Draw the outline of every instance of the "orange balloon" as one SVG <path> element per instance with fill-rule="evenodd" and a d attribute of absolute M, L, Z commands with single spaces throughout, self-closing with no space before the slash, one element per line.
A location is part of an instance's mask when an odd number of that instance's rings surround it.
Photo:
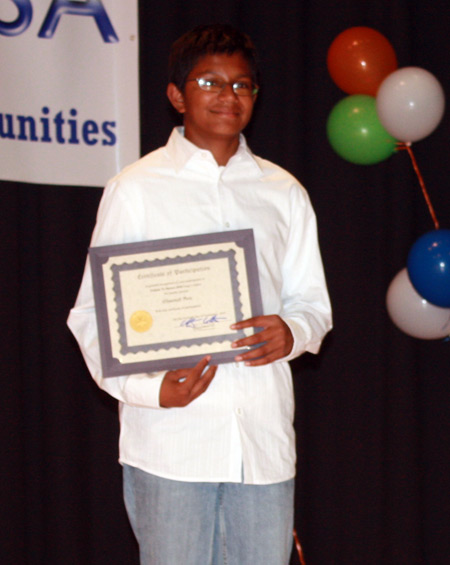
<path fill-rule="evenodd" d="M 350 28 L 340 33 L 331 44 L 327 56 L 327 66 L 331 77 L 338 87 L 348 94 L 367 94 L 375 97 L 379 86 L 385 77 L 398 68 L 396 53 L 389 41 L 379 32 L 371 28 L 361 26 Z"/>

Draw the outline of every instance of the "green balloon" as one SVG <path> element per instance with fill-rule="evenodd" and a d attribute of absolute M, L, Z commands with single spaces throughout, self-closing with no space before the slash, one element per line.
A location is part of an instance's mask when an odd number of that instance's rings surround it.
<path fill-rule="evenodd" d="M 336 104 L 329 115 L 327 122 L 327 133 L 329 142 L 338 155 L 349 162 L 356 164 L 368 165 L 380 162 L 388 158 L 395 152 L 397 140 L 392 137 L 384 128 L 379 120 L 376 109 L 376 101 L 373 96 L 359 94 L 346 97 Z"/>

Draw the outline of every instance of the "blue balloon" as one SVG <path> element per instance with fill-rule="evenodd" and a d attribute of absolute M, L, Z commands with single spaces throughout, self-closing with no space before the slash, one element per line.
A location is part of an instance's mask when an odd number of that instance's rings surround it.
<path fill-rule="evenodd" d="M 446 308 L 450 307 L 450 229 L 437 229 L 422 236 L 414 243 L 408 255 L 407 268 L 410 280 L 419 295 L 434 305 Z"/>

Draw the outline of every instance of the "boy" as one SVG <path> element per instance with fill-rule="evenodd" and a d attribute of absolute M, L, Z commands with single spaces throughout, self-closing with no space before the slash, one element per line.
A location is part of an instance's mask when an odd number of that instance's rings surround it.
<path fill-rule="evenodd" d="M 288 361 L 306 351 L 316 353 L 326 332 L 331 329 L 331 312 L 317 240 L 315 217 L 305 190 L 289 173 L 251 153 L 241 133 L 250 120 L 258 90 L 258 73 L 254 48 L 249 38 L 228 25 L 199 26 L 175 41 L 170 54 L 167 94 L 172 105 L 183 117 L 183 127 L 175 128 L 165 146 L 147 155 L 108 182 L 101 203 L 91 245 L 96 246 L 250 228 L 254 231 L 264 315 L 236 323 L 233 330 L 257 326 L 261 331 L 232 343 L 235 348 L 254 346 L 230 363 L 211 367 L 207 356 L 195 366 L 175 371 L 102 378 L 90 272 L 87 266 L 75 307 L 67 322 L 79 342 L 87 364 L 98 385 L 119 400 L 121 426 L 120 461 L 123 466 L 125 502 L 130 520 L 139 543 L 141 563 L 155 565 L 199 565 L 212 563 L 281 565 L 289 562 L 292 538 L 295 464 L 294 405 L 291 375 Z"/>

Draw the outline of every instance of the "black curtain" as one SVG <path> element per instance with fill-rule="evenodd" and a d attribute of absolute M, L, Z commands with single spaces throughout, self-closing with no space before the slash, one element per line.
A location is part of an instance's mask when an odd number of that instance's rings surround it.
<path fill-rule="evenodd" d="M 450 560 L 449 527 L 449 379 L 450 343 L 443 340 L 427 341 L 407 337 L 392 324 L 385 310 L 385 296 L 390 281 L 406 264 L 407 253 L 416 239 L 434 227 L 406 151 L 376 165 L 360 166 L 344 161 L 333 152 L 326 139 L 325 124 L 333 105 L 346 95 L 331 82 L 326 66 L 326 51 L 339 32 L 361 24 L 381 31 L 394 46 L 400 66 L 420 66 L 432 72 L 450 94 L 448 56 L 450 52 L 449 13 L 447 1 L 382 0 L 375 2 L 332 0 L 263 2 L 228 0 L 219 3 L 168 1 L 139 3 L 142 153 L 164 144 L 175 121 L 165 97 L 167 52 L 170 45 L 183 31 L 200 23 L 226 20 L 250 34 L 259 48 L 264 79 L 253 122 L 246 133 L 253 151 L 286 167 L 306 185 L 317 212 L 321 245 L 334 311 L 335 326 L 318 356 L 306 355 L 292 363 L 297 401 L 296 422 L 299 455 L 296 503 L 296 526 L 308 565 L 447 564 Z M 64 322 L 78 290 L 101 189 L 1 182 L 2 314 L 2 447 L 1 514 L 2 564 L 138 564 L 137 549 L 123 509 L 117 444 L 118 427 L 116 402 L 97 389 Z M 450 123 L 448 111 L 439 127 L 428 137 L 412 146 L 442 228 L 450 228 L 450 168 L 448 154 Z M 299 563 L 294 551 L 292 563 Z"/>

